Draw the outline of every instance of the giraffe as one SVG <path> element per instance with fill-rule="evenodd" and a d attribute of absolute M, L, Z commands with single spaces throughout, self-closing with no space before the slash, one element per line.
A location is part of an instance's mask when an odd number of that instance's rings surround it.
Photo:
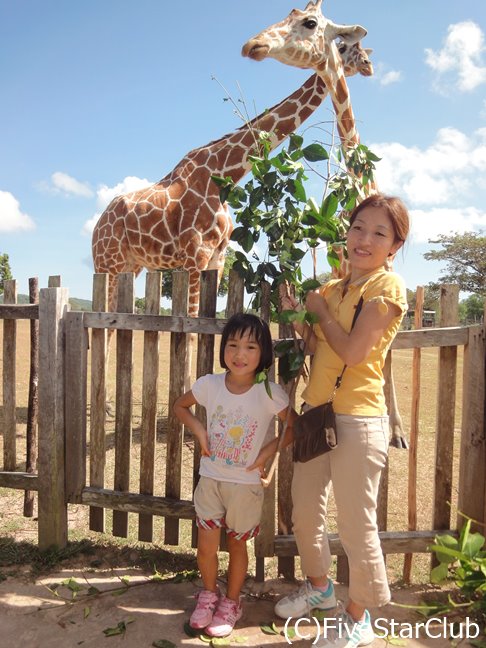
<path fill-rule="evenodd" d="M 252 167 L 247 158 L 256 148 L 256 130 L 270 131 L 272 149 L 277 146 L 306 119 L 315 111 L 329 93 L 325 83 L 318 75 L 313 75 L 295 92 L 245 125 L 215 141 L 189 152 L 170 173 L 158 182 L 144 189 L 115 197 L 102 214 L 93 230 L 92 247 L 95 272 L 109 274 L 109 310 L 115 311 L 117 275 L 123 272 L 133 272 L 136 276 L 144 269 L 184 268 L 189 273 L 189 316 L 196 317 L 198 313 L 200 271 L 217 268 L 221 275 L 224 264 L 224 255 L 233 227 L 227 205 L 220 202 L 218 186 L 211 179 L 211 175 L 230 176 L 236 184 Z M 358 42 L 342 53 L 346 75 L 361 74 L 369 77 L 374 71 L 368 56 L 372 50 L 362 48 Z"/>
<path fill-rule="evenodd" d="M 360 142 L 345 76 L 345 72 L 338 49 L 345 50 L 365 36 L 367 31 L 359 25 L 348 26 L 335 24 L 323 15 L 321 9 L 322 0 L 310 0 L 304 10 L 293 9 L 285 19 L 272 25 L 247 41 L 242 47 L 242 55 L 257 61 L 272 58 L 291 66 L 307 69 L 313 69 L 324 82 L 329 91 L 335 112 L 337 127 L 342 146 L 345 151 L 357 146 Z M 408 447 L 404 436 L 402 419 L 398 409 L 393 378 L 390 374 L 390 426 L 392 437 L 390 443 L 397 447 Z M 347 264 L 341 253 L 340 276 L 347 272 Z M 376 186 L 370 183 L 368 193 L 377 192 Z M 336 45 L 335 38 L 341 38 L 341 43 Z"/>

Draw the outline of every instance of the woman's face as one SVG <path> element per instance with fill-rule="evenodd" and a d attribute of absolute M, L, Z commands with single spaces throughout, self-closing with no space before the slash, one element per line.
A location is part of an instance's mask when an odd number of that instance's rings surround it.
<path fill-rule="evenodd" d="M 348 259 L 354 274 L 363 275 L 383 266 L 389 255 L 393 255 L 401 246 L 401 241 L 395 241 L 395 234 L 392 222 L 384 207 L 368 206 L 359 212 L 348 231 L 347 238 L 347 245 Z"/>

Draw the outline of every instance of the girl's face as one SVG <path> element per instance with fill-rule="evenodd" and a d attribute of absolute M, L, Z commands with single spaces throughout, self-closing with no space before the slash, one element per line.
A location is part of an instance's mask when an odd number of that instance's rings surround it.
<path fill-rule="evenodd" d="M 388 256 L 395 254 L 401 246 L 401 241 L 395 241 L 395 234 L 392 222 L 384 207 L 369 206 L 360 211 L 348 231 L 347 238 L 347 250 L 353 278 L 357 278 L 383 266 Z"/>
<path fill-rule="evenodd" d="M 249 331 L 238 332 L 232 337 L 228 338 L 224 351 L 224 360 L 227 367 L 231 374 L 239 378 L 254 377 L 260 362 L 261 356 L 261 350 L 257 341 L 251 336 Z"/>

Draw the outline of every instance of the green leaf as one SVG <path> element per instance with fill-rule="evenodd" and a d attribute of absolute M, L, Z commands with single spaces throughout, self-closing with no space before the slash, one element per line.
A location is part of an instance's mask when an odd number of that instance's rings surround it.
<path fill-rule="evenodd" d="M 213 638 L 205 634 L 200 634 L 199 637 L 200 640 L 204 642 L 204 643 L 211 644 Z"/>
<path fill-rule="evenodd" d="M 430 577 L 432 583 L 440 583 L 447 579 L 448 573 L 448 565 L 445 563 L 441 563 L 432 569 Z"/>
<path fill-rule="evenodd" d="M 164 639 L 160 639 L 152 642 L 152 646 L 155 648 L 177 648 L 176 644 L 168 640 Z"/>
<path fill-rule="evenodd" d="M 302 283 L 301 288 L 304 293 L 306 293 L 310 291 L 313 291 L 321 287 L 321 283 L 316 279 L 307 279 Z"/>
<path fill-rule="evenodd" d="M 470 534 L 464 544 L 463 551 L 469 558 L 473 558 L 477 556 L 485 543 L 485 537 L 481 534 L 477 532 Z"/>
<path fill-rule="evenodd" d="M 317 143 L 314 143 L 302 149 L 303 154 L 306 160 L 311 162 L 315 162 L 328 159 L 329 157 L 327 150 L 321 145 Z"/>
<path fill-rule="evenodd" d="M 398 646 L 406 646 L 408 642 L 404 639 L 402 639 L 393 635 L 387 635 L 389 636 L 384 637 L 384 641 L 388 644 Z"/>
<path fill-rule="evenodd" d="M 334 192 L 330 192 L 323 201 L 321 206 L 320 213 L 321 217 L 327 221 L 336 213 L 338 207 L 339 201 L 337 196 Z"/>
<path fill-rule="evenodd" d="M 278 635 L 279 631 L 276 626 L 275 623 L 271 622 L 273 623 L 265 623 L 260 625 L 260 628 L 263 633 L 269 635 Z"/>
<path fill-rule="evenodd" d="M 241 635 L 236 635 L 232 634 L 231 637 L 231 642 L 233 643 L 237 643 L 244 644 L 248 643 L 249 638 L 247 636 Z"/>
<path fill-rule="evenodd" d="M 199 631 L 194 629 L 190 626 L 189 622 L 185 622 L 183 628 L 186 635 L 192 638 L 198 637 L 199 635 Z"/>
<path fill-rule="evenodd" d="M 61 581 L 61 585 L 62 585 L 69 589 L 71 592 L 76 593 L 84 589 L 84 587 L 77 582 L 72 576 L 71 578 Z"/>
<path fill-rule="evenodd" d="M 304 141 L 303 137 L 297 134 L 293 133 L 289 136 L 289 138 L 290 142 L 288 148 L 289 152 L 291 152 L 297 149 L 301 148 L 302 145 Z"/>
<path fill-rule="evenodd" d="M 100 592 L 100 590 L 94 586 L 90 586 L 87 591 L 87 595 L 89 596 L 93 596 L 99 594 Z"/>
<path fill-rule="evenodd" d="M 231 640 L 227 637 L 222 637 L 218 638 L 213 638 L 211 644 L 213 646 L 230 646 L 231 644 Z"/>
<path fill-rule="evenodd" d="M 83 612 L 83 618 L 85 619 L 89 617 L 91 610 L 92 609 L 88 606 L 85 606 Z"/>
<path fill-rule="evenodd" d="M 126 626 L 131 623 L 134 622 L 134 618 L 129 618 L 125 621 L 121 621 L 116 625 L 118 626 L 106 628 L 103 632 L 106 636 L 113 636 L 123 634 L 126 632 Z"/>

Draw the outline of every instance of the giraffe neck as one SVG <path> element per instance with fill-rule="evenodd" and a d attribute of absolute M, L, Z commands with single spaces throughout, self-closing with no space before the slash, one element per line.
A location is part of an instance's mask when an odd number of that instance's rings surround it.
<path fill-rule="evenodd" d="M 294 131 L 316 110 L 329 93 L 322 78 L 318 75 L 314 74 L 296 91 L 279 103 L 259 115 L 247 124 L 235 131 L 223 137 L 189 153 L 187 157 L 197 160 L 197 164 L 201 167 L 202 155 L 206 156 L 206 169 L 212 174 L 217 174 L 231 177 L 234 182 L 238 182 L 251 169 L 251 164 L 248 160 L 248 156 L 256 152 L 258 131 L 265 131 L 269 133 L 272 150 Z"/>
<path fill-rule="evenodd" d="M 332 103 L 335 111 L 338 131 L 343 148 L 349 148 L 355 145 L 359 144 L 359 136 L 356 127 L 349 91 L 345 77 L 343 65 L 337 51 L 335 44 L 331 43 L 322 61 L 317 67 L 317 72 L 321 77 L 326 85 L 330 90 Z"/>

